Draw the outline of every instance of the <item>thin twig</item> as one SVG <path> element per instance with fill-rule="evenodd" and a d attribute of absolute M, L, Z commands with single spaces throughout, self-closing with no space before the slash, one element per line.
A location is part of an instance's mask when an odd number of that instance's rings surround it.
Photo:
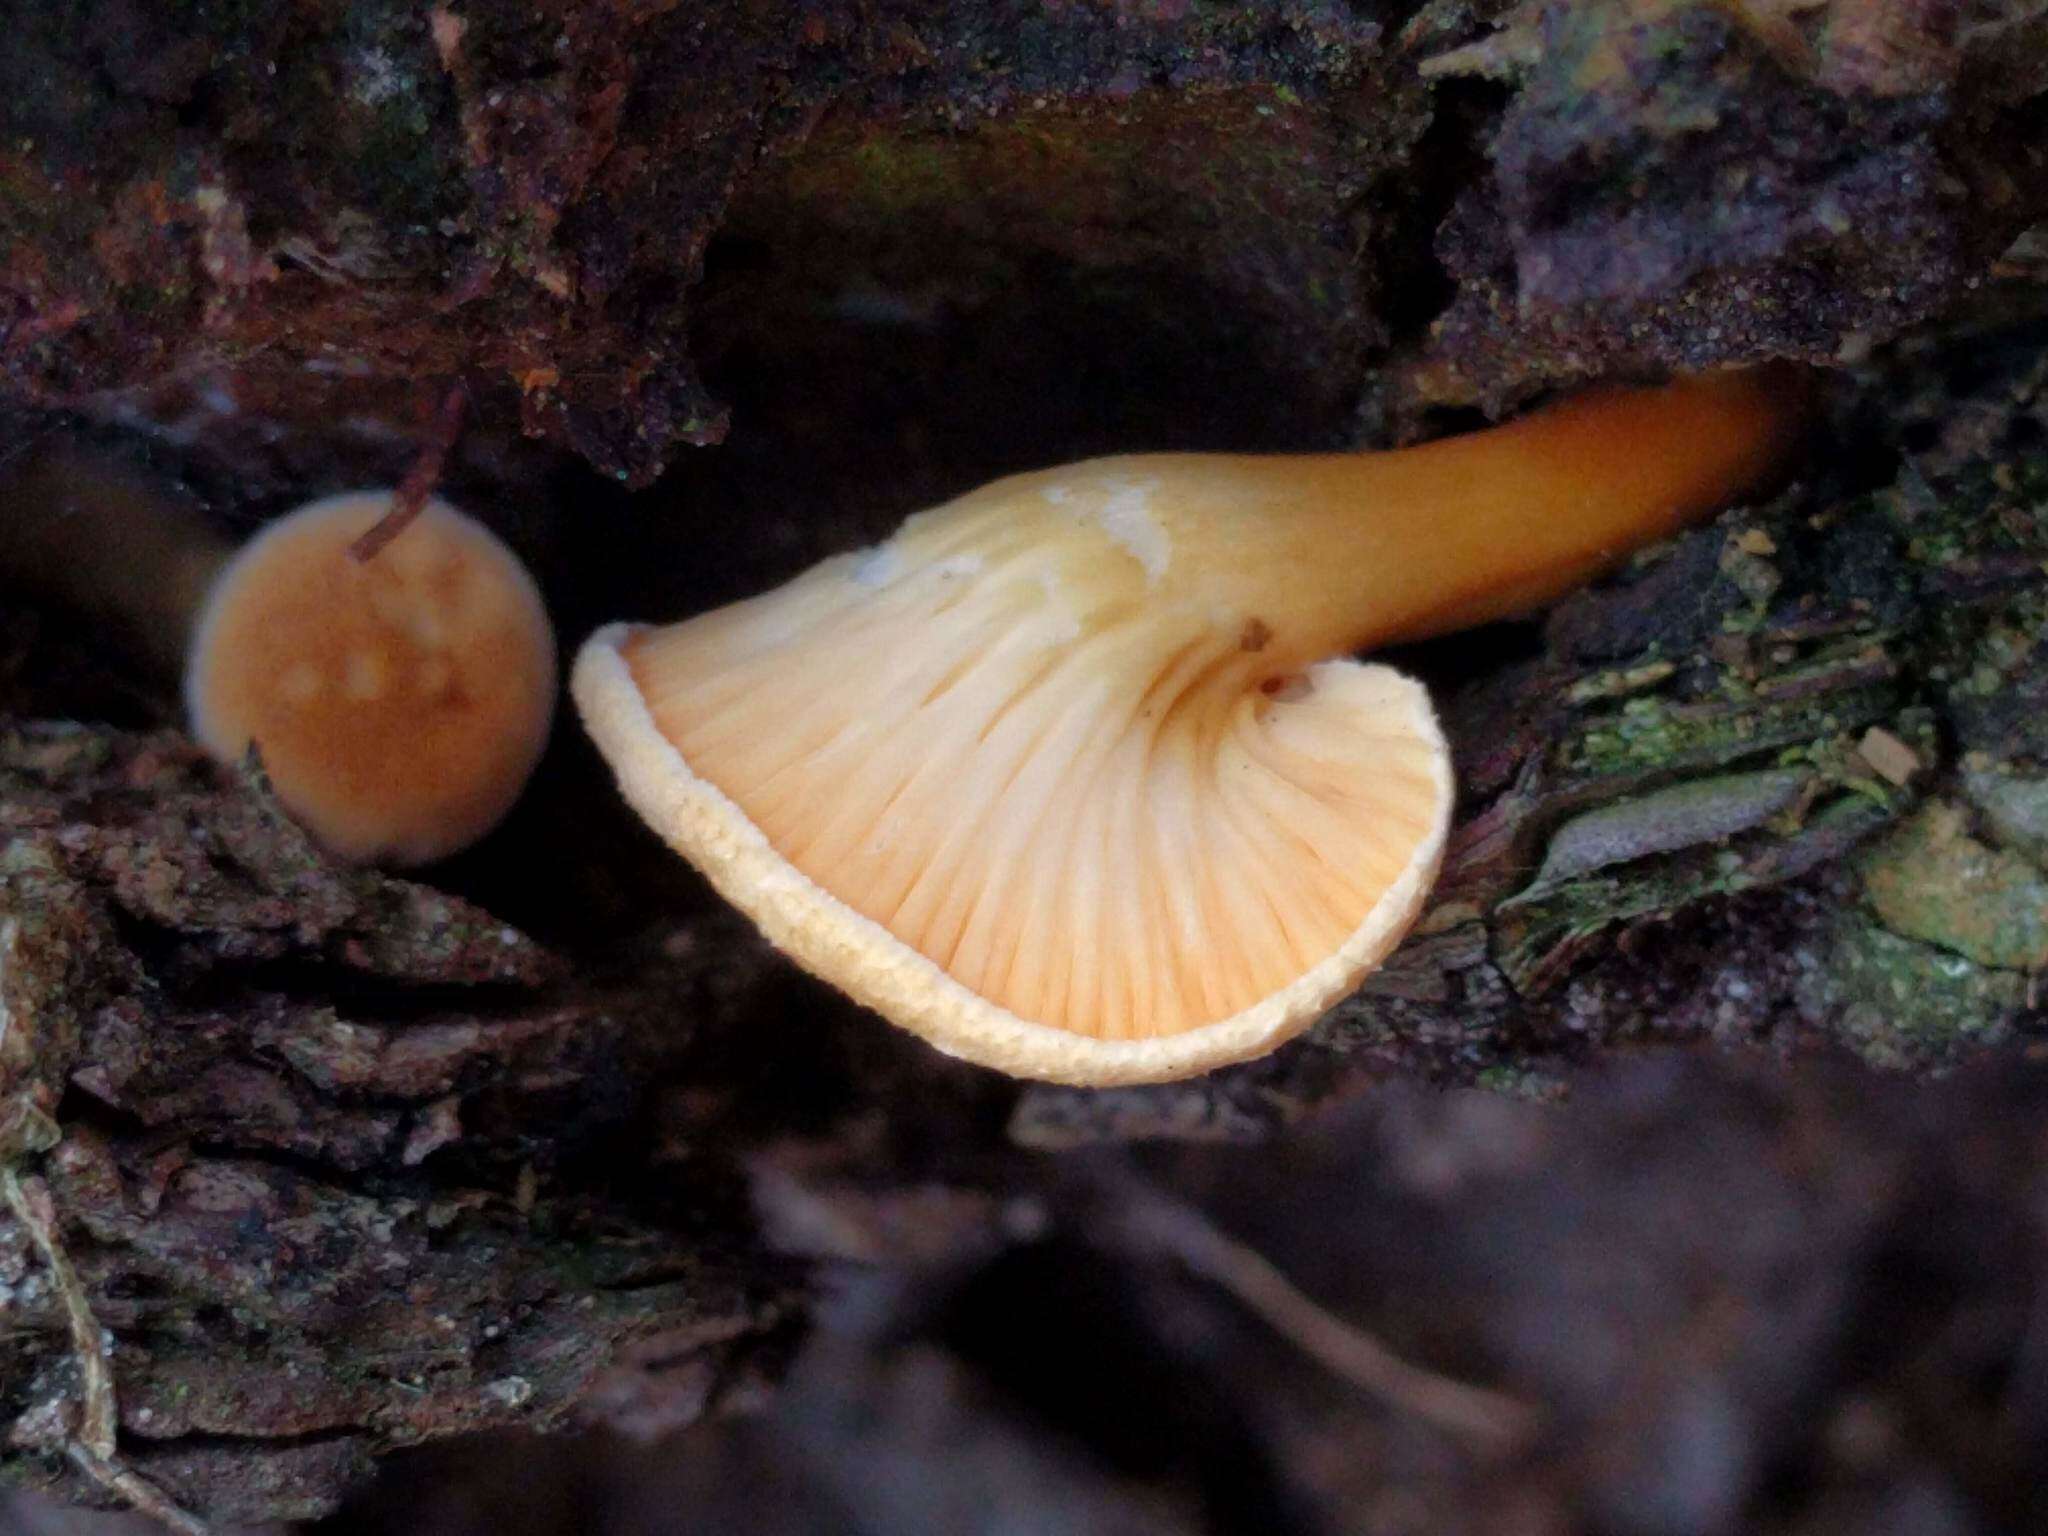
<path fill-rule="evenodd" d="M 39 1179 L 24 1179 L 15 1168 L 0 1169 L 0 1190 L 10 1211 L 28 1232 L 41 1255 L 63 1306 L 81 1378 L 81 1413 L 75 1440 L 86 1450 L 103 1459 L 111 1458 L 115 1450 L 116 1408 L 112 1377 L 98 1324 L 75 1271 L 55 1231 L 48 1192 Z"/>
<path fill-rule="evenodd" d="M 71 1458 L 88 1476 L 125 1501 L 135 1510 L 154 1519 L 178 1536 L 214 1536 L 208 1524 L 173 1503 L 150 1482 L 118 1461 L 99 1457 L 82 1444 L 75 1442 L 68 1448 Z"/>
<path fill-rule="evenodd" d="M 69 1437 L 68 1455 L 91 1479 L 180 1536 L 211 1536 L 208 1525 L 171 1502 L 159 1489 L 117 1459 L 118 1408 L 113 1375 L 100 1325 L 55 1228 L 54 1209 L 47 1189 L 39 1179 L 24 1179 L 13 1166 L 0 1166 L 0 1198 L 36 1246 L 63 1307 L 80 1376 L 80 1413 L 77 1431 Z"/>
<path fill-rule="evenodd" d="M 1153 1192 L 1134 1200 L 1132 1214 L 1142 1235 L 1200 1276 L 1216 1284 L 1324 1368 L 1354 1386 L 1445 1431 L 1505 1453 L 1526 1443 L 1538 1424 L 1534 1408 L 1512 1397 L 1451 1379 L 1410 1363 L 1371 1335 L 1337 1317 L 1297 1287 L 1288 1277 L 1256 1250 L 1225 1235 L 1198 1212 Z"/>
<path fill-rule="evenodd" d="M 419 453 L 393 495 L 391 506 L 379 521 L 350 544 L 349 553 L 357 562 L 367 562 L 375 557 L 413 522 L 440 481 L 446 459 L 459 439 L 467 402 L 467 391 L 459 381 L 449 389 L 429 423 Z"/>

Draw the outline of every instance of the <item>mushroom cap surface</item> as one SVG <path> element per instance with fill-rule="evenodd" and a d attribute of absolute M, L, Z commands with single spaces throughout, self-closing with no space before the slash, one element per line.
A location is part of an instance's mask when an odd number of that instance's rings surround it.
<path fill-rule="evenodd" d="M 347 859 L 403 865 L 424 863 L 466 847 L 499 821 L 522 789 L 546 741 L 558 682 L 555 642 L 539 591 L 518 558 L 485 526 L 437 499 L 373 559 L 358 561 L 349 546 L 390 509 L 391 493 L 373 490 L 316 500 L 266 527 L 230 560 L 212 584 L 195 629 L 184 681 L 194 736 L 214 755 L 233 760 L 255 744 L 280 801 L 328 848 Z"/>
<path fill-rule="evenodd" d="M 666 628 L 607 627 L 582 648 L 571 686 L 585 722 L 637 812 L 798 963 L 948 1053 L 1019 1076 L 1091 1085 L 1169 1080 L 1261 1054 L 1304 1029 L 1389 952 L 1420 910 L 1441 858 L 1453 796 L 1448 753 L 1422 687 L 1385 667 L 1290 657 L 1263 618 L 1234 608 L 1143 460 L 1107 460 L 1006 480 L 911 520 L 883 546 L 827 561 L 778 590 Z"/>

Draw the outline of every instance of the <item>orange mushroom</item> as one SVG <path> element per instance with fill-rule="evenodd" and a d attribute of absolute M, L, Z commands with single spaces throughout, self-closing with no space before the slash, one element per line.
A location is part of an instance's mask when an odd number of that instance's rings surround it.
<path fill-rule="evenodd" d="M 607 627 L 584 645 L 571 685 L 586 724 L 637 811 L 798 962 L 942 1050 L 1016 1075 L 1092 1085 L 1170 1079 L 1264 1053 L 1300 1031 L 1382 959 L 1418 914 L 1439 862 L 1453 798 L 1448 754 L 1421 687 L 1386 668 L 1330 658 L 1530 610 L 1759 482 L 1783 460 L 1798 414 L 1775 375 L 1743 372 L 1582 395 L 1502 427 L 1396 452 L 1288 456 L 1130 455 L 1012 476 L 910 519 L 883 545 L 831 559 L 773 592 L 663 628 Z"/>
<path fill-rule="evenodd" d="M 365 492 L 317 500 L 267 527 L 237 553 L 212 582 L 194 630 L 184 682 L 192 734 L 214 754 L 233 760 L 255 744 L 280 799 L 328 848 L 346 858 L 397 865 L 427 863 L 471 844 L 500 820 L 523 788 L 547 739 L 557 684 L 553 633 L 538 590 L 518 558 L 482 524 L 433 499 L 401 535 L 367 561 L 354 558 L 349 547 L 390 509 L 389 492 Z"/>
<path fill-rule="evenodd" d="M 362 492 L 318 500 L 270 524 L 239 551 L 166 488 L 74 448 L 45 445 L 0 475 L 0 576 L 61 601 L 161 672 L 182 674 L 193 735 L 214 754 L 232 761 L 256 745 L 280 801 L 327 847 L 346 858 L 402 865 L 426 862 L 464 848 L 497 822 L 521 790 L 547 738 L 558 680 L 553 633 L 536 587 L 516 556 L 484 526 L 438 500 L 373 559 L 357 560 L 348 547 L 390 507 L 390 492 Z"/>

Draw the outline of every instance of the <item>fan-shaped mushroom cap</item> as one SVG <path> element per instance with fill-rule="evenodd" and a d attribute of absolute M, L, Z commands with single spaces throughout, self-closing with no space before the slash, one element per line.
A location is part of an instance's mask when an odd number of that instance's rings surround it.
<path fill-rule="evenodd" d="M 1509 427 L 1398 453 L 1272 457 L 1157 455 L 1107 459 L 1004 480 L 915 518 L 878 548 L 829 560 L 774 592 L 665 628 L 607 627 L 583 648 L 571 685 L 586 724 L 637 811 L 797 961 L 944 1051 L 1019 1075 L 1091 1085 L 1169 1079 L 1260 1054 L 1303 1029 L 1389 951 L 1419 911 L 1440 859 L 1454 793 L 1447 751 L 1422 688 L 1383 667 L 1325 658 L 1367 643 L 1428 633 L 1533 605 L 1716 502 L 1773 463 L 1786 432 L 1767 388 L 1733 377 L 1581 399 Z"/>
<path fill-rule="evenodd" d="M 880 549 L 830 561 L 775 593 L 665 630 L 606 629 L 585 647 L 572 685 L 586 721 L 640 814 L 799 962 L 944 1050 L 1020 1076 L 1090 1083 L 1168 1079 L 1258 1054 L 1305 1026 L 1385 955 L 1413 919 L 1436 872 L 1453 794 L 1447 754 L 1422 687 L 1383 667 L 1326 660 L 1297 675 L 1272 650 L 1271 624 L 1172 579 L 1171 537 L 1149 511 L 1156 467 L 1132 459 L 1022 477 L 915 519 Z"/>
<path fill-rule="evenodd" d="M 269 526 L 240 550 L 215 579 L 197 623 L 184 682 L 192 730 L 210 752 L 233 759 L 255 743 L 280 800 L 327 846 L 344 857 L 403 865 L 428 862 L 464 847 L 495 825 L 517 797 L 545 744 L 556 692 L 556 656 L 551 626 L 532 578 L 511 551 L 482 524 L 434 500 L 399 538 L 365 562 L 348 548 L 389 510 L 390 494 L 379 490 L 317 500 Z"/>
<path fill-rule="evenodd" d="M 1260 1054 L 1300 1030 L 1384 956 L 1414 919 L 1439 863 L 1452 794 L 1448 757 L 1422 687 L 1383 667 L 1326 661 L 1280 698 L 1247 689 L 1235 645 L 1189 634 L 1066 636 L 1063 613 L 1035 636 L 1001 633 L 1020 592 L 948 606 L 957 578 L 930 563 L 896 577 L 897 635 L 838 628 L 856 615 L 827 584 L 864 585 L 853 570 L 838 571 L 751 635 L 729 634 L 713 666 L 675 631 L 602 630 L 583 651 L 573 682 L 581 709 L 637 811 L 798 962 L 945 1051 L 1016 1075 L 1087 1084 L 1163 1080 Z M 802 695 L 771 704 L 778 662 L 813 673 Z M 749 688 L 768 690 L 753 729 L 720 714 Z"/>

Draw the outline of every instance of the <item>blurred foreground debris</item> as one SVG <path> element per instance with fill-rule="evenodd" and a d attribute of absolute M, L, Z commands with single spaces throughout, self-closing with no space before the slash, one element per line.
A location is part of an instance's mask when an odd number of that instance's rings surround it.
<path fill-rule="evenodd" d="M 1564 1110 L 1478 1093 L 1382 1089 L 1263 1149 L 1183 1147 L 1071 1159 L 1029 1218 L 1012 1202 L 910 1197 L 861 1179 L 813 1178 L 800 1199 L 836 1210 L 842 1229 L 909 1222 L 915 1259 L 832 1267 L 822 1326 L 767 1413 L 695 1428 L 651 1451 L 601 1441 L 520 1447 L 511 1480 L 503 1445 L 402 1458 L 338 1530 L 445 1535 L 860 1530 L 908 1536 L 1058 1531 L 1184 1536 L 1603 1532 L 1607 1536 L 1958 1536 L 2041 1527 L 2048 1406 L 2037 1367 L 2048 1282 L 2041 1125 L 2048 1122 L 2048 1076 L 2039 1068 L 1970 1073 L 1934 1089 L 1839 1066 L 1797 1076 L 1666 1054 L 1590 1075 Z M 1516 1448 L 1473 1441 L 1343 1378 L 1200 1271 L 1128 1239 L 1162 1197 L 1183 1205 L 1284 1276 L 1337 1325 L 1378 1335 L 1413 1360 L 1537 1405 L 1541 1430 Z"/>

